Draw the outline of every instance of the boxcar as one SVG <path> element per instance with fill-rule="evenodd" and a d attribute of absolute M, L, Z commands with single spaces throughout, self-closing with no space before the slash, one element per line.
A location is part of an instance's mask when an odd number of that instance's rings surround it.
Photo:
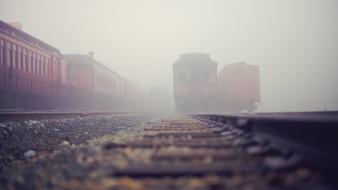
<path fill-rule="evenodd" d="M 230 64 L 226 65 L 220 72 L 218 76 L 218 96 L 222 111 L 242 111 L 244 110 L 251 111 L 255 110 L 260 101 L 260 92 L 259 69 L 259 65 L 252 65 L 242 62 L 240 63 Z"/>

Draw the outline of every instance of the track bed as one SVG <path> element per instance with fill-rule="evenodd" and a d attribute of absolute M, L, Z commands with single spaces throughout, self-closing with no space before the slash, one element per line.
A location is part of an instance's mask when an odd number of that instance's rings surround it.
<path fill-rule="evenodd" d="M 78 146 L 50 154 L 48 157 L 37 159 L 1 177 L 0 186 L 9 189 L 137 189 L 159 189 L 163 190 L 168 189 L 271 189 L 332 189 L 333 185 L 324 173 L 309 162 L 303 155 L 284 147 L 273 146 L 270 141 L 255 135 L 249 131 L 243 130 L 233 125 L 220 123 L 204 119 L 198 119 L 186 116 L 173 116 L 135 126 L 121 131 L 92 139 Z"/>

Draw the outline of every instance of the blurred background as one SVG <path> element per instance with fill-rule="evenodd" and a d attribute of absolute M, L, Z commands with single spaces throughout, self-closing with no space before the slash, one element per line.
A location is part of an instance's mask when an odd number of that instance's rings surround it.
<path fill-rule="evenodd" d="M 118 73 L 136 83 L 153 95 L 167 93 L 172 97 L 173 91 L 173 63 L 178 60 L 180 55 L 189 52 L 201 52 L 208 53 L 218 64 L 218 70 L 228 63 L 244 62 L 260 66 L 261 103 L 257 111 L 265 112 L 276 111 L 285 111 L 338 110 L 338 0 L 258 0 L 254 1 L 248 0 L 173 0 L 169 1 L 159 0 L 102 0 L 98 1 L 84 0 L 60 0 L 56 1 L 46 0 L 0 0 L 0 19 L 6 22 L 16 21 L 20 22 L 24 31 L 58 48 L 63 54 L 74 53 L 86 54 L 90 51 L 94 52 L 94 58 Z"/>

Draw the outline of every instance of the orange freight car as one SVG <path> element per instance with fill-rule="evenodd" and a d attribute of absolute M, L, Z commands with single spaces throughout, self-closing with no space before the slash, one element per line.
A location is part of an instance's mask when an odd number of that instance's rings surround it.
<path fill-rule="evenodd" d="M 260 90 L 259 69 L 259 65 L 251 65 L 241 62 L 242 63 L 228 64 L 222 69 L 218 75 L 218 82 L 217 86 L 218 92 L 218 97 L 219 101 L 222 106 L 221 110 L 224 111 L 245 111 L 243 110 L 251 111 L 255 110 L 260 102 Z"/>

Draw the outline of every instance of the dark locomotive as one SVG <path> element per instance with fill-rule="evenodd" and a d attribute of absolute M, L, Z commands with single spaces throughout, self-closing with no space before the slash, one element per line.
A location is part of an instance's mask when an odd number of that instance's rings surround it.
<path fill-rule="evenodd" d="M 180 59 L 173 65 L 174 79 L 174 86 L 175 104 L 177 109 L 184 111 L 196 111 L 194 112 L 210 111 L 214 109 L 216 101 L 217 68 L 217 64 L 215 61 L 211 60 L 209 54 L 197 53 L 191 53 L 187 54 L 181 55 Z"/>

